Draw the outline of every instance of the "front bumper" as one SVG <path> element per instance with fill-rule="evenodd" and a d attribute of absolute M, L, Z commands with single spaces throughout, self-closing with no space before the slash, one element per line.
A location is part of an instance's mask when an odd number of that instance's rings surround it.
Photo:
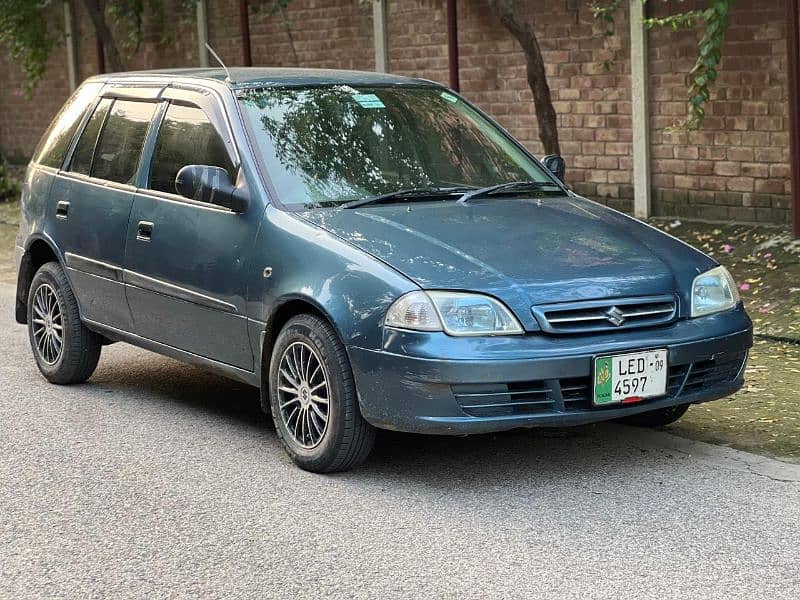
<path fill-rule="evenodd" d="M 581 336 L 549 336 L 540 334 L 481 338 L 453 338 L 441 333 L 424 333 L 386 330 L 382 350 L 348 347 L 363 416 L 376 427 L 410 432 L 457 435 L 507 430 L 516 428 L 576 425 L 614 419 L 679 404 L 704 402 L 728 396 L 742 386 L 747 352 L 752 345 L 752 325 L 741 305 L 735 310 L 696 319 L 679 321 L 667 327 Z M 669 368 L 668 395 L 621 407 L 594 408 L 591 404 L 593 358 L 597 355 L 667 347 Z"/>

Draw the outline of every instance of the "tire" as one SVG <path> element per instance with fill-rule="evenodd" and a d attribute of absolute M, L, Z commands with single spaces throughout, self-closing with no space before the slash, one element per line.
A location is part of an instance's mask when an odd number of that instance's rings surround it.
<path fill-rule="evenodd" d="M 27 311 L 28 333 L 33 354 L 40 372 L 50 382 L 56 384 L 71 384 L 84 382 L 91 376 L 97 366 L 101 351 L 101 337 L 89 330 L 81 321 L 77 302 L 61 265 L 56 262 L 48 262 L 38 269 L 32 281 L 28 296 Z M 59 333 L 62 341 L 57 344 Z M 43 342 L 49 338 L 52 342 Z"/>
<path fill-rule="evenodd" d="M 655 410 L 621 418 L 618 422 L 628 425 L 643 427 L 661 427 L 675 422 L 681 418 L 688 410 L 690 404 L 682 404 L 676 406 Z"/>
<path fill-rule="evenodd" d="M 376 430 L 361 416 L 352 372 L 345 348 L 330 324 L 317 316 L 306 314 L 292 318 L 283 328 L 276 339 L 270 363 L 269 380 L 270 409 L 278 436 L 285 451 L 301 469 L 318 473 L 328 473 L 348 470 L 364 462 L 373 447 Z"/>

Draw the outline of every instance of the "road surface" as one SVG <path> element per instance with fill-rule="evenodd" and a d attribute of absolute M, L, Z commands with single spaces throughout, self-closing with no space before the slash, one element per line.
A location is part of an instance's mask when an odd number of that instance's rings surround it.
<path fill-rule="evenodd" d="M 69 387 L 50 386 L 37 373 L 23 328 L 12 323 L 13 287 L 0 284 L 0 330 L 3 358 L 0 368 L 0 597 L 343 597 L 766 598 L 800 598 L 800 467 L 737 451 L 615 425 L 451 439 L 392 434 L 380 435 L 375 453 L 363 468 L 347 474 L 320 476 L 299 471 L 286 458 L 267 419 L 260 415 L 256 390 L 120 343 L 105 348 L 98 370 L 88 384 Z"/>

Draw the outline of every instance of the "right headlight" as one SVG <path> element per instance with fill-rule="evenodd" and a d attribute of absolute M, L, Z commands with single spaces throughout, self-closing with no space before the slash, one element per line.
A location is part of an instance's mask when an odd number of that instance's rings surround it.
<path fill-rule="evenodd" d="M 735 282 L 729 272 L 723 266 L 719 266 L 699 275 L 694 279 L 692 287 L 691 317 L 697 317 L 711 314 L 731 309 L 738 305 L 740 298 Z"/>
<path fill-rule="evenodd" d="M 501 302 L 488 296 L 472 293 L 437 291 L 417 291 L 408 293 L 400 298 L 389 308 L 385 321 L 385 326 L 422 331 L 442 331 L 454 336 L 505 335 L 512 334 L 522 334 L 524 331 L 517 320 Z"/>

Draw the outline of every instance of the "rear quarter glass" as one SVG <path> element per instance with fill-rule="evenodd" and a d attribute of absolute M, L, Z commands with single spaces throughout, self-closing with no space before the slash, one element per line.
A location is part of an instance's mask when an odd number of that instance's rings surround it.
<path fill-rule="evenodd" d="M 43 136 L 34 154 L 33 162 L 39 164 L 54 168 L 60 168 L 70 144 L 81 122 L 83 116 L 104 85 L 100 82 L 89 82 L 82 85 L 70 98 L 64 105 Z"/>

